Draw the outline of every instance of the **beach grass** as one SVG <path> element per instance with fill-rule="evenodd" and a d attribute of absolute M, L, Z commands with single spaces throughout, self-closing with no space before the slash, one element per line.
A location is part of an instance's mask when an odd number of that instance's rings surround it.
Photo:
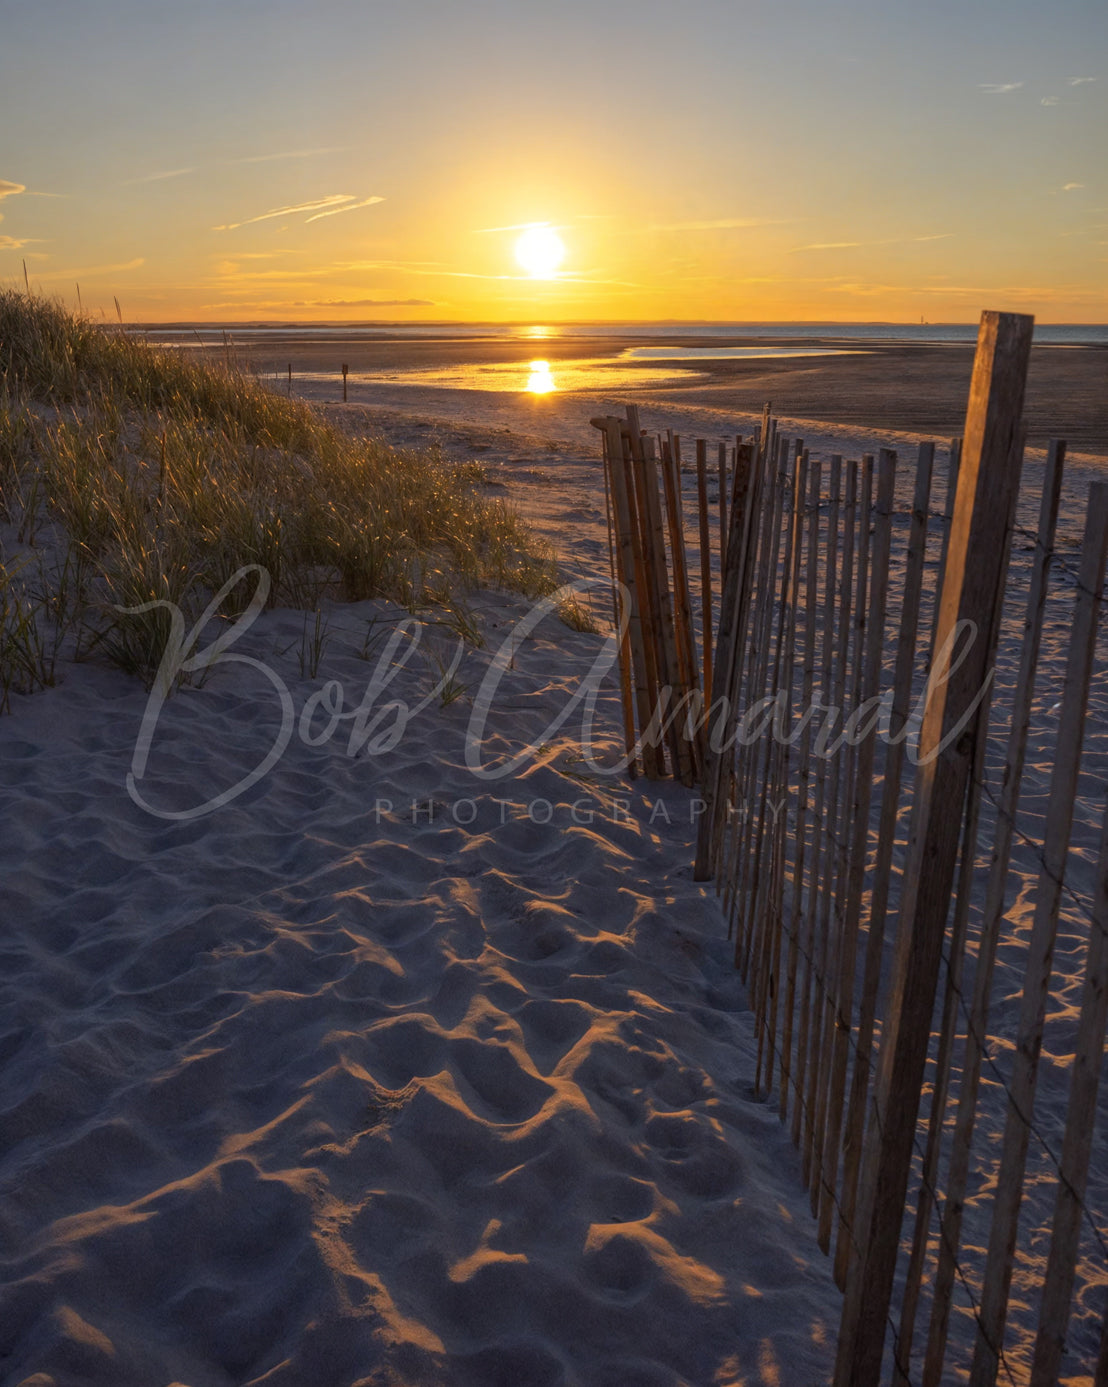
<path fill-rule="evenodd" d="M 379 440 L 351 437 L 304 403 L 278 395 L 230 362 L 200 363 L 69 312 L 57 303 L 13 291 L 0 292 L 0 522 L 15 528 L 17 545 L 41 548 L 38 561 L 0 567 L 0 656 L 10 677 L 0 691 L 38 687 L 43 664 L 27 656 L 28 622 L 76 630 L 79 650 L 100 655 L 149 682 L 157 669 L 170 617 L 163 607 L 128 616 L 119 611 L 166 599 L 193 615 L 244 565 L 260 564 L 270 574 L 270 604 L 315 611 L 324 597 L 353 601 L 384 597 L 416 611 L 432 603 L 451 611 L 464 610 L 464 593 L 485 585 L 537 596 L 558 586 L 553 558 L 503 502 L 481 495 L 481 470 L 446 460 L 438 450 L 393 449 Z"/>

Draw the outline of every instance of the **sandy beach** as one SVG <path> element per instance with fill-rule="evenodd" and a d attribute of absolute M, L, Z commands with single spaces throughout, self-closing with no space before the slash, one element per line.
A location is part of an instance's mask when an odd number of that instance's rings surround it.
<path fill-rule="evenodd" d="M 419 656 L 388 685 L 388 699 L 416 710 L 395 749 L 350 750 L 346 728 L 321 745 L 328 719 L 302 720 L 326 677 L 356 706 L 376 670 L 360 653 L 371 621 L 387 632 L 405 614 L 369 603 L 329 611 L 327 652 L 314 679 L 300 676 L 301 613 L 267 612 L 234 649 L 263 663 L 289 692 L 298 727 L 273 770 L 252 791 L 218 804 L 282 736 L 281 700 L 266 677 L 229 666 L 164 708 L 135 801 L 125 788 L 147 697 L 121 675 L 83 668 L 0 723 L 4 943 L 3 1381 L 14 1384 L 386 1384 L 823 1382 L 838 1303 L 795 1176 L 796 1157 L 770 1106 L 751 1098 L 752 1030 L 715 902 L 691 880 L 694 797 L 674 786 L 643 789 L 584 764 L 580 721 L 549 731 L 601 642 L 550 619 L 515 645 L 481 744 L 489 762 L 534 748 L 516 773 L 482 781 L 465 761 L 474 688 L 529 604 L 489 594 L 477 604 L 489 648 L 466 653 L 459 675 L 470 693 L 443 707 L 433 661 Z M 596 716 L 595 757 L 611 760 L 619 724 L 608 687 Z"/>
<path fill-rule="evenodd" d="M 321 631 L 301 612 L 271 609 L 237 625 L 233 655 L 160 707 L 137 682 L 94 663 L 66 667 L 56 688 L 17 701 L 0 725 L 0 870 L 4 899 L 2 1023 L 0 1380 L 15 1387 L 399 1387 L 814 1387 L 829 1380 L 841 1302 L 800 1186 L 797 1156 L 772 1104 L 753 1095 L 753 1028 L 713 890 L 691 880 L 698 797 L 612 773 L 621 742 L 617 690 L 610 668 L 599 680 L 591 716 L 576 696 L 605 647 L 604 633 L 577 632 L 522 597 L 488 591 L 471 595 L 483 645 L 464 644 L 439 618 L 380 602 L 324 603 Z M 589 578 L 597 624 L 607 623 L 605 506 L 590 415 L 615 406 L 604 396 L 531 396 L 354 383 L 346 406 L 328 381 L 302 388 L 347 429 L 481 463 L 487 493 L 504 496 L 556 549 L 565 579 Z M 891 365 L 840 357 L 814 368 L 764 366 L 703 388 L 642 397 L 644 422 L 721 435 L 747 430 L 767 391 L 813 449 L 858 453 L 958 431 L 952 398 L 970 358 L 950 355 L 924 391 L 878 389 Z M 1061 531 L 1076 535 L 1082 476 L 1099 473 L 1101 354 L 1040 355 L 1035 430 L 1064 410 L 1079 443 Z M 1032 758 L 1041 791 L 1023 809 L 1033 832 L 1050 768 L 1049 685 L 1061 677 L 1065 634 L 1059 621 L 1049 639 Z M 1088 873 L 1098 796 L 1089 784 L 1078 839 L 1078 881 Z M 1099 766 L 1108 747 L 1108 693 L 1099 681 L 1089 735 Z M 1090 1266 L 1078 1342 L 1095 1332 L 1099 1274 Z M 1064 402 L 1050 404 L 1055 361 L 1078 362 Z M 1077 969 L 1079 924 L 1071 920 L 1059 952 Z M 1036 1276 L 1033 1247 L 1016 1280 L 1028 1294 Z M 979 1169 L 974 1208 L 988 1207 L 988 1165 Z M 1016 656 L 1006 647 L 998 676 L 1009 687 Z M 1029 885 L 1035 858 L 1026 853 L 1015 868 Z M 1013 957 L 1028 910 L 1013 915 Z M 1089 1197 L 1105 1209 L 1104 1171 Z M 1045 1101 L 1065 1101 L 1060 1074 Z"/>

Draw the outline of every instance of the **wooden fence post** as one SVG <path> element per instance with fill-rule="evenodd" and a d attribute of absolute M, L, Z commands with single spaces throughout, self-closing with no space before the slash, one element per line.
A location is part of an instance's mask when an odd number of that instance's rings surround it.
<path fill-rule="evenodd" d="M 920 760 L 887 1016 L 885 1020 L 853 1240 L 858 1251 L 848 1279 L 834 1378 L 835 1387 L 878 1387 L 942 949 L 961 828 L 962 811 L 977 736 L 981 735 L 992 675 L 986 664 L 1004 571 L 1002 562 L 1018 490 L 1016 459 L 1033 325 L 1030 316 L 987 312 L 982 315 L 970 391 L 955 510 L 942 585 L 937 639 L 942 661 L 929 693 L 919 739 Z M 950 659 L 959 640 L 961 663 Z"/>

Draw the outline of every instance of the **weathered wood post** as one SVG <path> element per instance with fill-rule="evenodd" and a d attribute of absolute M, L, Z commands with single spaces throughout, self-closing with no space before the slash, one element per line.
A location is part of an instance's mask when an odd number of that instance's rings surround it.
<path fill-rule="evenodd" d="M 1018 491 L 1022 412 L 1033 325 L 1031 316 L 990 312 L 982 314 L 970 391 L 956 501 L 941 591 L 936 653 L 919 740 L 919 767 L 887 1016 L 884 1024 L 853 1239 L 858 1252 L 850 1270 L 838 1344 L 834 1387 L 878 1387 L 942 951 L 962 823 L 962 814 L 977 738 L 983 733 L 993 672 L 986 667 L 1005 574 L 1004 559 Z"/>
<path fill-rule="evenodd" d="M 347 378 L 349 367 L 347 363 L 343 363 L 341 367 L 343 380 L 343 402 L 346 403 L 348 398 L 347 393 Z"/>

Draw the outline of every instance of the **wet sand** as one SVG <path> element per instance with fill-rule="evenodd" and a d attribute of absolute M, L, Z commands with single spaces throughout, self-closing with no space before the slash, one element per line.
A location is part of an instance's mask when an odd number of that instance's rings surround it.
<path fill-rule="evenodd" d="M 620 363 L 642 371 L 642 389 L 621 381 L 617 399 L 699 420 L 697 428 L 726 434 L 729 415 L 756 416 L 768 400 L 779 417 L 942 438 L 961 433 L 973 357 L 973 346 L 827 338 L 769 339 L 737 336 L 712 339 L 711 346 L 842 348 L 844 355 L 734 360 Z M 341 363 L 350 366 L 350 402 L 552 435 L 567 441 L 583 441 L 593 403 L 612 402 L 599 374 L 596 388 L 544 396 L 363 379 L 384 373 L 455 368 L 544 359 L 552 363 L 617 356 L 627 348 L 658 345 L 657 336 L 603 338 L 571 334 L 529 340 L 512 331 L 484 338 L 443 333 L 420 339 L 373 330 L 335 340 L 316 339 L 293 329 L 238 350 L 238 359 L 255 371 L 284 378 L 291 362 L 294 392 L 319 401 L 339 398 Z M 1026 404 L 1029 448 L 1042 449 L 1053 436 L 1066 439 L 1072 451 L 1108 459 L 1108 347 L 1041 345 L 1033 348 Z M 705 347 L 703 337 L 668 337 L 667 346 Z M 657 370 L 671 368 L 694 373 L 658 384 Z M 303 378 L 333 372 L 334 382 Z"/>

